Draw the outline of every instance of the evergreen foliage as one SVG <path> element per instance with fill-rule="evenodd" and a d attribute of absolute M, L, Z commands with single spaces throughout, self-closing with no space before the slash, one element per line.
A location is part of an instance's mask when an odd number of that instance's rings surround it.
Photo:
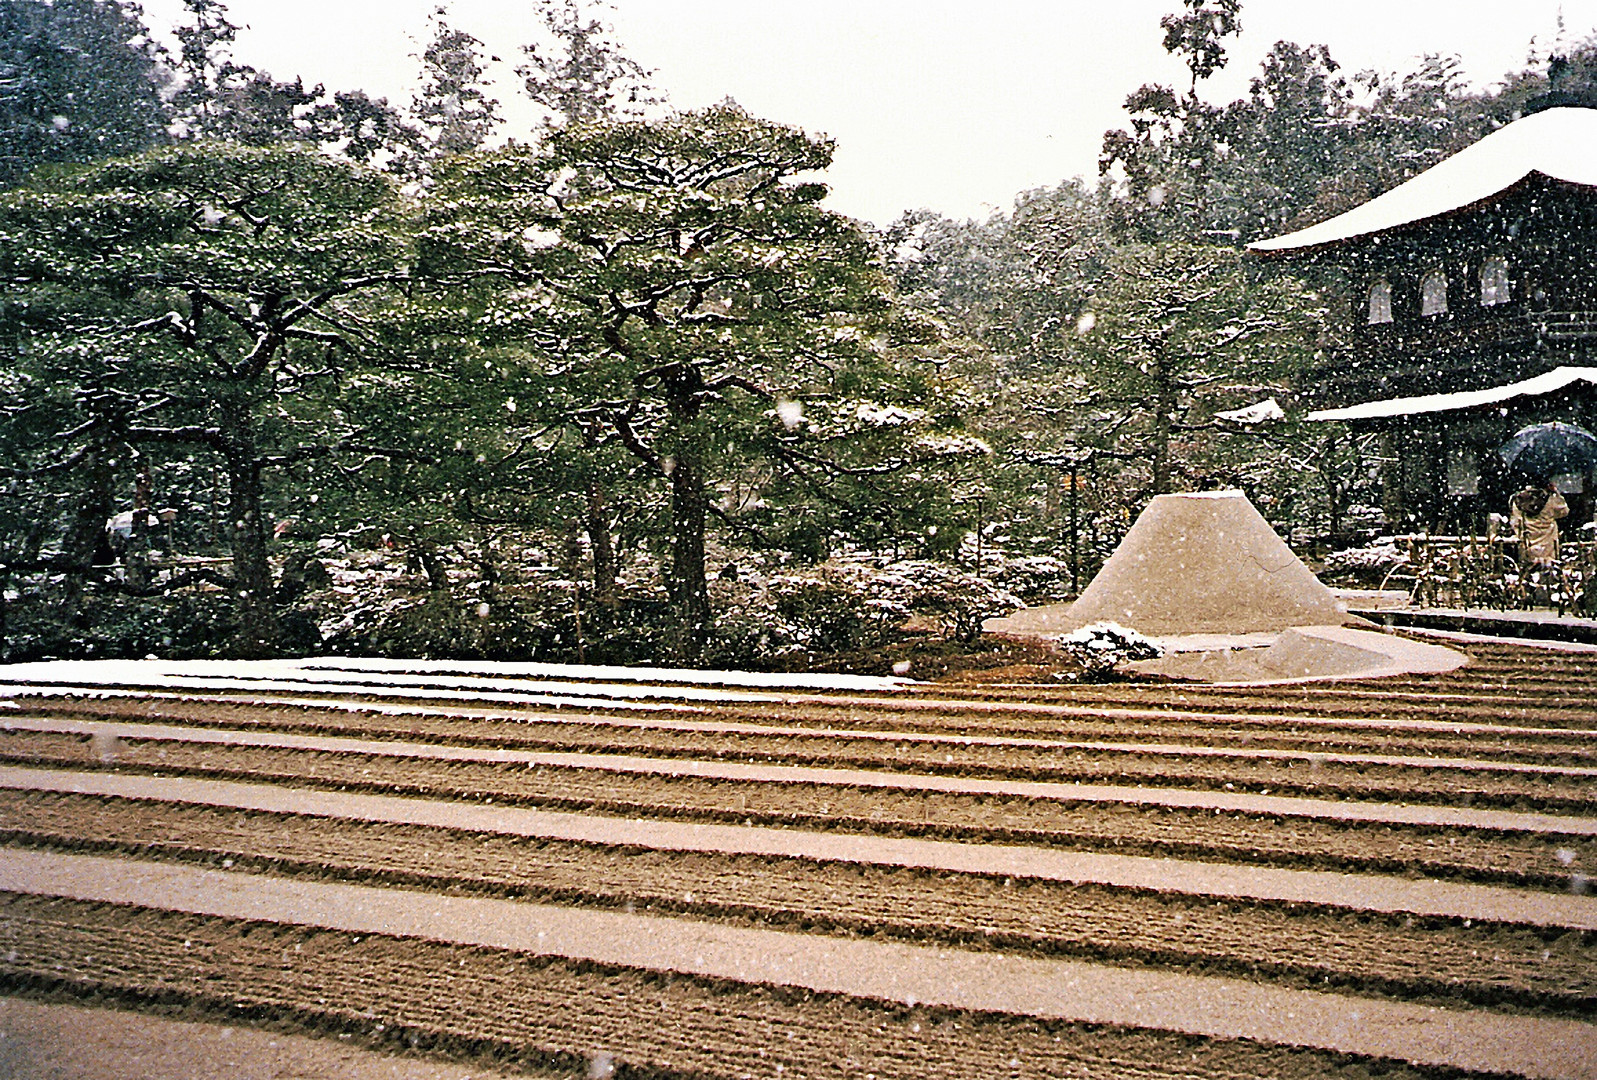
<path fill-rule="evenodd" d="M 613 117 L 639 117 L 646 106 L 660 103 L 660 97 L 648 83 L 652 74 L 630 57 L 612 36 L 613 32 L 583 0 L 536 0 L 534 7 L 550 41 L 522 46 L 525 62 L 516 68 L 528 97 L 547 111 L 551 125 L 559 127 Z"/>
<path fill-rule="evenodd" d="M 236 597 L 237 651 L 256 656 L 277 650 L 281 636 L 268 551 L 267 486 L 271 475 L 360 444 L 360 422 L 339 409 L 339 392 L 367 356 L 377 349 L 363 305 L 405 279 L 408 255 L 401 204 L 388 180 L 310 149 L 202 144 L 160 150 L 43 180 L 0 198 L 0 269 L 16 292 L 11 311 L 22 373 L 58 402 L 75 399 L 51 438 L 52 468 L 75 466 L 103 474 L 84 488 L 91 504 L 77 525 L 89 534 L 68 539 L 80 565 L 108 515 L 110 470 L 125 461 L 175 450 L 211 464 L 223 477 L 232 574 L 215 580 Z"/>
<path fill-rule="evenodd" d="M 165 81 L 161 52 L 143 28 L 138 7 L 119 0 L 0 0 L 0 186 L 15 185 L 38 166 L 51 163 L 82 163 L 136 152 L 165 139 L 166 112 L 160 95 Z"/>
<path fill-rule="evenodd" d="M 405 157 L 415 151 L 419 135 L 385 99 L 371 97 L 359 89 L 328 94 L 320 83 L 308 89 L 298 77 L 286 82 L 233 58 L 233 46 L 239 27 L 230 21 L 224 0 L 183 0 L 188 20 L 174 29 L 181 46 L 175 66 L 179 84 L 170 104 L 171 130 L 178 139 L 189 141 L 224 140 L 251 146 L 267 146 L 287 142 L 305 142 L 336 149 L 351 160 L 364 163 Z"/>
<path fill-rule="evenodd" d="M 447 9 L 439 6 L 430 17 L 433 36 L 420 55 L 424 83 L 408 111 L 426 135 L 428 151 L 434 157 L 448 156 L 479 148 L 492 136 L 501 120 L 498 110 L 499 102 L 488 94 L 481 40 L 447 23 Z"/>
<path fill-rule="evenodd" d="M 920 329 L 895 319 L 891 295 L 869 240 L 853 223 L 818 206 L 825 187 L 797 179 L 830 163 L 831 146 L 798 130 L 760 121 L 731 104 L 659 120 L 580 124 L 554 131 L 539 150 L 514 146 L 463 161 L 439 185 L 426 245 L 431 273 L 500 283 L 481 298 L 484 335 L 515 346 L 525 373 L 526 422 L 564 428 L 597 469 L 599 453 L 619 453 L 666 492 L 667 591 L 680 620 L 679 650 L 686 660 L 702 655 L 711 630 L 705 543 L 710 518 L 754 538 L 787 525 L 771 512 L 773 500 L 806 493 L 814 508 L 832 505 L 844 519 L 866 499 L 881 507 L 891 480 L 928 460 L 980 452 L 979 445 L 939 431 L 947 422 L 920 407 L 928 374 L 899 348 L 914 345 Z"/>
<path fill-rule="evenodd" d="M 136 6 L 117 0 L 0 0 L 0 342 L 0 634 L 16 655 L 259 654 L 317 648 L 443 656 L 794 665 L 828 655 L 877 656 L 910 624 L 968 640 L 985 616 L 1083 584 L 1151 493 L 1241 485 L 1281 531 L 1309 541 L 1355 524 L 1373 499 L 1368 446 L 1292 420 L 1304 365 L 1325 342 L 1335 280 L 1300 281 L 1239 256 L 1244 243 L 1346 211 L 1528 109 L 1597 100 L 1597 39 L 1555 45 L 1490 92 L 1468 90 L 1455 59 L 1429 56 L 1405 74 L 1345 73 L 1324 46 L 1276 43 L 1241 99 L 1220 105 L 1204 95 L 1242 24 L 1239 0 L 1180 0 L 1158 28 L 1187 85 L 1144 85 L 1127 98 L 1127 127 L 1104 136 L 1101 177 L 1022 193 L 1009 211 L 978 223 L 915 210 L 876 236 L 822 206 L 830 142 L 724 105 L 666 115 L 640 66 L 583 0 L 538 0 L 544 39 L 526 47 L 517 75 L 549 120 L 529 143 L 490 148 L 500 122 L 481 42 L 436 9 L 421 53 L 422 87 L 404 114 L 377 98 L 278 79 L 233 57 L 237 29 L 221 0 L 188 0 L 173 56 L 152 45 Z M 1269 396 L 1287 407 L 1284 421 L 1227 412 Z"/>

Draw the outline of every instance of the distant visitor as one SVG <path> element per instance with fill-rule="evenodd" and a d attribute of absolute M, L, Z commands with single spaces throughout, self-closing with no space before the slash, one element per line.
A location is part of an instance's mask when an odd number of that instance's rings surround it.
<path fill-rule="evenodd" d="M 1569 505 L 1550 480 L 1529 486 L 1515 494 L 1510 501 L 1510 522 L 1521 548 L 1521 560 L 1528 566 L 1543 566 L 1555 564 L 1558 558 L 1559 536 L 1557 521 L 1569 515 Z"/>

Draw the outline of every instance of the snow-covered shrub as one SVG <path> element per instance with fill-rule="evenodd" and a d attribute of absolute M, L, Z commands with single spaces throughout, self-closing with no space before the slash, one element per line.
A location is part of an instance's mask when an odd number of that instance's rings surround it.
<path fill-rule="evenodd" d="M 1390 537 L 1384 537 L 1369 546 L 1346 549 L 1329 553 L 1323 561 L 1324 577 L 1362 584 L 1379 584 L 1392 570 L 1405 565 L 1410 561 L 1408 555 L 1399 549 Z"/>
<path fill-rule="evenodd" d="M 58 574 L 53 580 L 37 575 L 17 582 L 22 587 L 7 597 L 4 641 L 0 643 L 6 661 L 18 662 L 48 658 L 135 659 L 151 654 L 178 659 L 207 658 L 218 654 L 235 632 L 233 598 L 223 591 L 190 591 L 134 599 L 111 592 L 88 591 L 77 603 L 78 620 L 64 619 L 58 591 L 65 586 Z M 307 649 L 315 645 L 315 630 L 290 615 L 284 617 L 285 651 Z"/>
<path fill-rule="evenodd" d="M 802 664 L 808 657 L 882 649 L 901 636 L 905 627 L 923 619 L 943 637 L 962 642 L 975 640 L 985 619 L 1008 614 L 1022 605 L 1021 601 L 995 583 L 954 566 L 929 560 L 879 560 L 856 552 L 809 566 L 760 569 L 758 559 L 746 560 L 744 570 L 732 579 L 718 578 L 711 583 L 712 605 L 718 614 L 713 652 L 719 664 L 738 665 Z"/>
<path fill-rule="evenodd" d="M 811 652 L 835 652 L 876 647 L 891 639 L 910 611 L 899 599 L 881 596 L 870 581 L 845 564 L 827 562 L 800 573 L 774 575 L 768 582 L 770 601 L 790 640 Z"/>
<path fill-rule="evenodd" d="M 1005 616 L 1024 606 L 1023 601 L 996 582 L 949 564 L 924 560 L 902 560 L 884 565 L 869 577 L 867 588 L 882 602 L 897 601 L 914 614 L 933 620 L 944 636 L 960 641 L 973 641 L 980 635 L 982 624 L 986 619 Z"/>
<path fill-rule="evenodd" d="M 1367 547 L 1346 549 L 1328 554 L 1325 559 L 1326 568 L 1332 570 L 1378 570 L 1385 571 L 1409 561 L 1407 555 L 1398 549 L 1391 539 L 1385 539 Z"/>
<path fill-rule="evenodd" d="M 1113 678 L 1116 668 L 1125 663 L 1156 658 L 1163 655 L 1163 649 L 1154 642 L 1135 631 L 1111 622 L 1089 624 L 1057 639 L 1058 648 L 1081 667 L 1083 681 L 1100 682 Z"/>
<path fill-rule="evenodd" d="M 812 656 L 879 649 L 895 637 L 908 612 L 899 605 L 875 603 L 854 575 L 835 564 L 825 563 L 814 566 L 779 569 L 770 575 L 753 569 L 737 579 L 718 578 L 711 581 L 711 601 L 717 616 L 708 659 L 714 666 L 803 669 Z"/>
<path fill-rule="evenodd" d="M 458 659 L 585 661 L 600 663 L 657 663 L 669 656 L 670 611 L 654 591 L 624 583 L 613 603 L 597 603 L 589 586 L 572 580 L 549 563 L 542 550 L 511 535 L 484 542 L 460 541 L 424 550 L 382 545 L 345 550 L 341 544 L 320 548 L 317 560 L 326 571 L 326 584 L 305 594 L 302 602 L 315 616 L 328 651 L 358 655 L 421 656 Z"/>
<path fill-rule="evenodd" d="M 983 575 L 1008 592 L 1028 603 L 1058 599 L 1068 594 L 1071 577 L 1071 567 L 1068 560 L 1045 555 L 1015 556 L 1005 554 L 999 560 L 983 562 Z"/>

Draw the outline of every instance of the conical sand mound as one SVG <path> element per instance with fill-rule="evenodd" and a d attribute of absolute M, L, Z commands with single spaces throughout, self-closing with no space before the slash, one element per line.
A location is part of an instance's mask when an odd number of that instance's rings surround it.
<path fill-rule="evenodd" d="M 1023 611 L 1006 620 L 994 620 L 988 629 L 1031 634 L 1065 633 L 1093 623 L 1114 622 L 1152 636 L 1273 632 L 1296 626 L 1341 624 L 1347 619 L 1331 593 L 1293 553 L 1239 490 L 1156 496 L 1079 599 L 1069 606 Z"/>

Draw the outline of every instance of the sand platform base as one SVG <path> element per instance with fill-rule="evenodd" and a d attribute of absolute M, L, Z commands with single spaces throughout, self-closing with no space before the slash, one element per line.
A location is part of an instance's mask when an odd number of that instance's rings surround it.
<path fill-rule="evenodd" d="M 1445 673 L 1463 665 L 1467 658 L 1458 651 L 1438 645 L 1416 642 L 1382 633 L 1339 626 L 1294 627 L 1275 635 L 1238 635 L 1234 642 L 1223 642 L 1217 634 L 1159 640 L 1167 655 L 1126 665 L 1134 672 L 1226 685 L 1258 685 L 1338 679 L 1355 679 L 1402 675 Z"/>

